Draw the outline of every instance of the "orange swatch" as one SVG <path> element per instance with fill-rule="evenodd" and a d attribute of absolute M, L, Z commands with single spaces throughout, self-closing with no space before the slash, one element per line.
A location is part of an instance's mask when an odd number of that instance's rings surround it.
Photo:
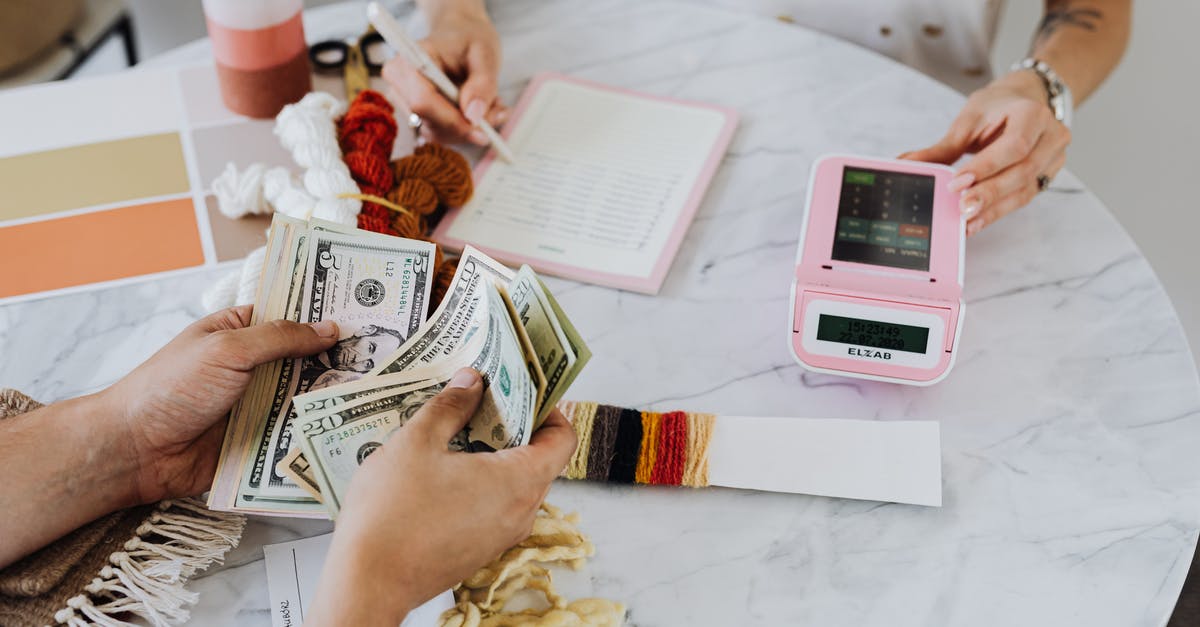
<path fill-rule="evenodd" d="M 192 199 L 180 198 L 0 228 L 0 298 L 27 294 L 202 265 L 204 258 Z"/>

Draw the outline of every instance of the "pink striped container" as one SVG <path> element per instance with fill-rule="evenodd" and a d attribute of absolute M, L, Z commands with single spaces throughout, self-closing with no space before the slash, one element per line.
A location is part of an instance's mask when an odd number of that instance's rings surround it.
<path fill-rule="evenodd" d="M 301 15 L 303 7 L 302 0 L 203 0 L 208 32 L 212 45 L 223 102 L 231 111 L 258 119 L 274 117 L 284 105 L 297 101 L 311 89 L 311 76 Z"/>

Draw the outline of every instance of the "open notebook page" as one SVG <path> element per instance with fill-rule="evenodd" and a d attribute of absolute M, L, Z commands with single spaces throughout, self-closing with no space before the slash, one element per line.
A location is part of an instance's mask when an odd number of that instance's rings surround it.
<path fill-rule="evenodd" d="M 641 96 L 562 78 L 551 78 L 530 87 L 534 94 L 520 113 L 508 142 L 517 156 L 514 165 L 492 160 L 478 183 L 473 199 L 439 231 L 439 239 L 456 247 L 468 242 L 489 251 L 501 260 L 528 263 L 545 272 L 588 281 L 655 292 L 732 133 L 733 115 L 720 109 Z"/>

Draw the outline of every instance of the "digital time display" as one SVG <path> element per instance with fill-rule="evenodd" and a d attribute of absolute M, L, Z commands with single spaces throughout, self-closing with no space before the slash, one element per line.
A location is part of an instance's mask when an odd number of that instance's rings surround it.
<path fill-rule="evenodd" d="M 823 314 L 819 314 L 816 337 L 820 340 L 866 347 L 888 349 L 916 353 L 925 353 L 929 334 L 929 328 Z"/>
<path fill-rule="evenodd" d="M 928 271 L 935 182 L 934 176 L 850 167 L 844 168 L 838 208 L 838 219 L 831 257 L 836 260 L 887 266 L 904 269 Z"/>

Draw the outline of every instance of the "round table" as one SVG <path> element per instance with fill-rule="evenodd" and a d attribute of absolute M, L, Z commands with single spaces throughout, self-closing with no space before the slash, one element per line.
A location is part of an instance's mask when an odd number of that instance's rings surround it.
<path fill-rule="evenodd" d="M 568 396 L 627 406 L 750 415 L 939 420 L 942 428 L 944 506 L 933 508 L 715 488 L 700 490 L 557 483 L 549 502 L 580 513 L 598 552 L 582 571 L 554 574 L 567 597 L 602 596 L 626 602 L 631 625 L 1162 625 L 1170 614 L 1189 566 L 1200 518 L 1200 389 L 1185 339 L 1169 300 L 1144 258 L 1103 205 L 1066 171 L 1049 192 L 969 241 L 965 284 L 967 312 L 956 370 L 934 387 L 917 388 L 810 374 L 793 362 L 783 329 L 809 165 L 824 152 L 894 155 L 937 139 L 964 101 L 958 93 L 879 55 L 806 30 L 756 17 L 659 0 L 511 0 L 492 7 L 506 50 L 501 94 L 511 103 L 534 72 L 552 70 L 650 93 L 719 104 L 740 110 L 742 124 L 657 297 L 556 280 L 550 284 L 596 354 Z M 202 313 L 198 295 L 218 276 L 214 271 L 0 308 L 1 381 L 47 401 L 69 397 L 114 381 Z M 255 517 L 225 566 L 203 574 L 190 585 L 202 595 L 193 615 L 198 624 L 270 624 L 261 545 L 328 532 L 330 523 Z M 361 2 L 309 11 L 308 39 L 356 34 L 364 25 Z M 158 61 L 172 63 L 206 58 L 208 44 L 198 41 Z"/>

